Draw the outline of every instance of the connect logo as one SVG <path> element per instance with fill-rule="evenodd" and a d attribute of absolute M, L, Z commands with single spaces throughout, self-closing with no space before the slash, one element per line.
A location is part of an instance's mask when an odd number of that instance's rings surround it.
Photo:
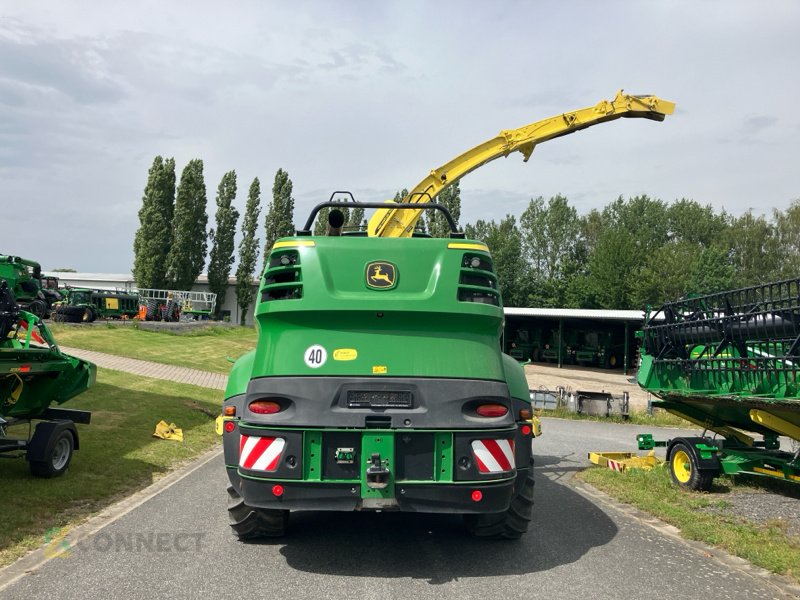
<path fill-rule="evenodd" d="M 375 289 L 390 289 L 396 286 L 397 270 L 394 264 L 384 261 L 375 261 L 369 263 L 366 268 L 366 283 L 368 287 Z"/>
<path fill-rule="evenodd" d="M 64 558 L 70 556 L 70 543 L 65 539 L 66 531 L 62 528 L 55 527 L 47 530 L 44 535 L 44 539 L 45 543 L 44 552 L 45 557 L 49 559 L 57 557 Z"/>

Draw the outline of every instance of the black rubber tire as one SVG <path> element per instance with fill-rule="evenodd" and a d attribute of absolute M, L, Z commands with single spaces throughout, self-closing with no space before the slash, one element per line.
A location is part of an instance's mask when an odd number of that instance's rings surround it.
<path fill-rule="evenodd" d="M 521 490 L 513 500 L 506 512 L 464 516 L 464 521 L 468 531 L 474 537 L 483 538 L 506 539 L 511 540 L 518 539 L 528 531 L 532 518 L 534 502 L 534 490 L 533 461 Z"/>
<path fill-rule="evenodd" d="M 271 509 L 261 509 L 248 506 L 231 484 L 227 487 L 228 497 L 228 503 L 227 507 L 229 518 L 229 524 L 234 534 L 241 540 L 251 540 L 266 537 L 280 537 L 285 535 L 289 518 L 289 510 Z"/>
<path fill-rule="evenodd" d="M 699 469 L 698 461 L 695 449 L 682 442 L 678 442 L 670 449 L 669 462 L 670 475 L 674 483 L 681 487 L 697 491 L 707 491 L 711 489 L 713 480 L 717 473 L 712 470 L 703 470 Z M 689 464 L 687 468 L 678 473 L 681 464 Z"/>
<path fill-rule="evenodd" d="M 66 472 L 72 457 L 74 449 L 75 441 L 71 432 L 67 430 L 62 430 L 55 437 L 50 455 L 45 461 L 29 461 L 29 467 L 32 475 L 42 478 L 51 478 L 59 476 Z"/>
<path fill-rule="evenodd" d="M 53 320 L 59 322 L 69 322 L 74 323 L 81 322 L 84 314 L 84 309 L 79 307 L 65 306 L 58 306 L 53 310 L 52 317 Z"/>
<path fill-rule="evenodd" d="M 47 306 L 45 302 L 39 299 L 37 299 L 32 302 L 28 306 L 27 310 L 35 315 L 40 318 L 45 318 L 47 311 Z"/>
<path fill-rule="evenodd" d="M 96 312 L 90 307 L 88 307 L 83 310 L 81 317 L 81 321 L 85 323 L 91 323 L 95 321 L 96 317 Z"/>
<path fill-rule="evenodd" d="M 146 303 L 146 310 L 145 321 L 151 321 L 160 320 L 160 313 L 157 300 L 150 299 Z"/>

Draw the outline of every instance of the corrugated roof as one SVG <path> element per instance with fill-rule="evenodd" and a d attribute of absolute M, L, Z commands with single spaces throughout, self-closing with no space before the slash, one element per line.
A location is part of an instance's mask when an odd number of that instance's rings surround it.
<path fill-rule="evenodd" d="M 537 317 L 541 318 L 562 319 L 586 319 L 609 320 L 634 321 L 644 321 L 644 312 L 635 310 L 606 310 L 584 309 L 552 308 L 521 308 L 505 307 L 504 312 L 506 316 Z"/>

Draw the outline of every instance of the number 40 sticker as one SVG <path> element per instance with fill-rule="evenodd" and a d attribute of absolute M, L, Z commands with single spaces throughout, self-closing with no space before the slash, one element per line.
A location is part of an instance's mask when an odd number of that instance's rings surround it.
<path fill-rule="evenodd" d="M 325 364 L 327 357 L 327 353 L 324 347 L 317 344 L 309 347 L 304 354 L 304 360 L 307 366 L 311 368 L 318 368 Z"/>

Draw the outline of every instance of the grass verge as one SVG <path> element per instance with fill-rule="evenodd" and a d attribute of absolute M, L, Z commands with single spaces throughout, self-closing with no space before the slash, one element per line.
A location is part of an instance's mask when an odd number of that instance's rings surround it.
<path fill-rule="evenodd" d="M 614 415 L 607 417 L 594 416 L 568 411 L 565 407 L 552 410 L 542 410 L 540 416 L 562 418 L 576 420 L 583 420 L 609 422 L 642 426 L 650 426 L 680 428 L 697 429 L 697 426 L 681 418 L 661 409 L 654 409 L 652 415 L 648 415 L 646 411 L 633 411 L 626 420 L 621 415 Z"/>
<path fill-rule="evenodd" d="M 97 385 L 64 406 L 92 411 L 92 424 L 77 425 L 80 438 L 80 449 L 75 452 L 67 474 L 53 479 L 39 479 L 30 475 L 27 462 L 22 458 L 0 459 L 0 504 L 3 508 L 3 518 L 0 522 L 0 567 L 47 542 L 44 535 L 53 528 L 68 528 L 82 522 L 93 513 L 119 499 L 148 485 L 167 472 L 208 450 L 220 442 L 214 431 L 214 420 L 222 400 L 222 392 L 100 369 Z M 162 419 L 183 429 L 184 442 L 161 440 L 151 436 L 157 422 Z"/>
<path fill-rule="evenodd" d="M 53 323 L 50 327 L 58 344 L 133 358 L 221 373 L 228 373 L 232 364 L 226 358 L 237 358 L 255 347 L 257 335 L 255 329 L 242 327 L 229 328 L 211 327 L 182 332 L 142 330 L 134 326 L 118 326 L 111 323 L 79 326 Z"/>
<path fill-rule="evenodd" d="M 746 477 L 731 478 L 721 477 L 716 479 L 711 493 L 692 492 L 680 489 L 673 484 L 666 468 L 651 471 L 635 470 L 619 473 L 600 467 L 593 467 L 578 474 L 579 478 L 619 500 L 637 507 L 680 529 L 683 537 L 719 547 L 756 565 L 778 574 L 784 575 L 800 583 L 800 537 L 788 533 L 786 524 L 777 519 L 761 523 L 754 522 L 739 514 L 730 514 L 725 512 L 733 494 L 763 492 L 762 478 L 752 484 Z M 770 487 L 777 485 L 791 496 L 795 493 L 788 483 L 772 481 Z"/>

